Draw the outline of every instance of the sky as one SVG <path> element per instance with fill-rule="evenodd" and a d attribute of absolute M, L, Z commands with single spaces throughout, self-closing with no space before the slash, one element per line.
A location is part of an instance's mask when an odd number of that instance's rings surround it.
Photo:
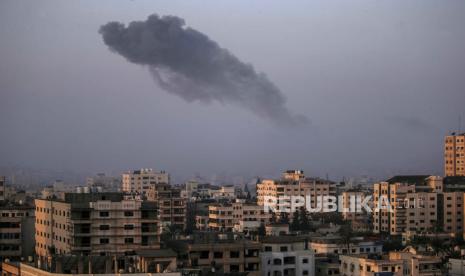
<path fill-rule="evenodd" d="M 139 168 L 151 168 L 169 171 L 178 182 L 199 174 L 208 177 L 219 175 L 234 177 L 276 176 L 285 169 L 302 169 L 309 175 L 339 179 L 350 176 L 367 175 L 380 178 L 398 174 L 443 174 L 443 136 L 459 128 L 459 117 L 465 118 L 465 1 L 392 0 L 328 1 L 254 1 L 246 0 L 224 1 L 6 1 L 0 1 L 0 166 L 14 166 L 82 172 L 121 171 Z M 109 22 L 145 21 L 152 14 L 176 16 L 183 19 L 186 25 L 205 35 L 246 65 L 251 64 L 258 75 L 262 72 L 283 98 L 283 109 L 306 118 L 305 123 L 283 125 L 258 115 L 253 105 L 228 101 L 189 101 L 162 88 L 151 73 L 150 65 L 132 62 L 106 45 L 98 29 Z"/>

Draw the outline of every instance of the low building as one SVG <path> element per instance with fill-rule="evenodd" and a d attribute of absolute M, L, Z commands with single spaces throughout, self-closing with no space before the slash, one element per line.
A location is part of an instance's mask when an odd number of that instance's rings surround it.
<path fill-rule="evenodd" d="M 277 236 L 288 235 L 289 233 L 289 224 L 279 223 L 270 223 L 272 224 L 267 224 L 265 227 L 266 235 L 269 236 Z"/>
<path fill-rule="evenodd" d="M 340 271 L 341 275 L 350 276 L 371 276 L 380 275 L 403 276 L 404 272 L 403 260 L 390 260 L 388 256 L 384 255 L 368 254 L 359 254 L 357 255 L 340 255 Z"/>
<path fill-rule="evenodd" d="M 462 257 L 462 259 L 458 259 L 450 258 L 448 261 L 447 268 L 448 266 L 448 275 L 453 276 L 460 276 L 465 275 L 465 261 Z"/>
<path fill-rule="evenodd" d="M 187 258 L 180 261 L 190 268 L 202 270 L 206 273 L 211 272 L 221 275 L 224 273 L 247 273 L 247 275 L 259 275 L 260 269 L 260 260 L 259 255 L 261 243 L 241 238 L 233 233 L 228 233 L 220 234 L 212 232 L 199 232 L 192 235 L 190 240 L 177 241 L 175 246 L 170 246 L 179 252 L 178 254 Z"/>
<path fill-rule="evenodd" d="M 96 256 L 91 259 L 85 258 L 80 259 L 76 256 L 71 256 L 64 258 L 60 258 L 59 261 L 66 261 L 66 263 L 61 264 L 57 261 L 52 262 L 67 268 L 63 271 L 52 271 L 39 268 L 29 263 L 2 263 L 1 276 L 29 276 L 33 275 L 48 276 L 58 276 L 73 275 L 77 276 L 92 275 L 101 275 L 103 276 L 116 275 L 126 276 L 124 275 L 139 276 L 181 276 L 181 272 L 143 272 L 135 270 L 131 271 L 120 270 L 116 273 L 105 269 L 111 267 L 112 262 L 111 258 Z M 90 263 L 93 268 L 97 268 L 97 270 L 89 272 L 88 268 Z"/>
<path fill-rule="evenodd" d="M 439 276 L 444 274 L 441 270 L 442 261 L 440 257 L 434 256 L 428 256 L 416 254 L 406 251 L 401 251 L 397 252 L 390 252 L 386 255 L 374 254 L 342 255 L 340 257 L 341 264 L 340 271 L 342 275 L 355 276 L 382 275 L 382 274 L 399 276 L 403 275 L 422 276 Z"/>
<path fill-rule="evenodd" d="M 308 237 L 302 236 L 270 236 L 263 238 L 262 243 L 261 261 L 262 267 L 262 275 L 266 276 L 269 275 L 308 275 L 312 276 L 315 275 L 315 260 L 313 252 L 308 247 L 307 240 L 308 242 Z"/>
<path fill-rule="evenodd" d="M 340 275 L 340 267 L 339 260 L 338 256 L 333 255 L 331 256 L 315 256 L 315 276 L 325 276 L 336 275 Z"/>
<path fill-rule="evenodd" d="M 350 254 L 373 253 L 381 253 L 383 248 L 381 241 L 366 240 L 362 238 L 353 238 L 349 244 L 342 243 L 339 237 L 321 237 L 312 239 L 309 243 L 309 248 L 316 254 L 322 254 L 326 255 L 335 254 Z"/>

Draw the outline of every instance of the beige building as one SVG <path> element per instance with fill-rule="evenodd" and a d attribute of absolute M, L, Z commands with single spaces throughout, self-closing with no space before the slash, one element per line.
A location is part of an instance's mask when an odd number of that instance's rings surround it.
<path fill-rule="evenodd" d="M 373 276 L 377 273 L 385 272 L 387 275 L 398 276 L 402 276 L 404 275 L 403 271 L 404 269 L 402 260 L 391 260 L 387 255 L 379 256 L 368 254 L 359 254 L 355 255 L 340 255 L 340 271 L 341 275 L 350 276 Z M 388 273 L 393 273 L 391 274 L 387 274 Z"/>
<path fill-rule="evenodd" d="M 465 176 L 465 133 L 459 134 L 453 133 L 445 137 L 444 152 L 444 158 L 445 162 L 444 166 L 445 172 L 445 176 Z"/>
<path fill-rule="evenodd" d="M 283 196 L 302 196 L 311 201 L 309 205 L 313 208 L 317 206 L 317 198 L 320 196 L 336 196 L 336 186 L 334 182 L 328 180 L 317 178 L 306 178 L 303 173 L 304 172 L 299 170 L 297 171 L 288 171 L 284 172 L 282 178 L 278 180 L 267 179 L 263 180 L 257 184 L 257 204 L 262 206 L 266 203 L 264 201 L 266 197 L 271 197 L 277 199 Z M 277 204 L 269 201 L 269 205 L 276 208 Z"/>
<path fill-rule="evenodd" d="M 141 169 L 132 171 L 122 174 L 122 191 L 128 193 L 135 193 L 146 196 L 153 185 L 157 184 L 170 184 L 170 178 L 169 174 L 164 171 L 157 172 L 152 169 Z"/>
<path fill-rule="evenodd" d="M 252 203 L 248 203 L 243 200 L 236 200 L 234 203 L 214 204 L 209 206 L 209 218 L 208 223 L 209 229 L 217 231 L 231 231 L 235 230 L 238 232 L 245 232 L 257 230 L 261 224 L 265 225 L 271 221 L 271 213 L 266 213 L 263 208 L 264 207 Z"/>
<path fill-rule="evenodd" d="M 441 269 L 442 261 L 440 257 L 432 256 L 426 256 L 413 254 L 409 252 L 391 252 L 387 255 L 370 255 L 366 254 L 350 255 L 341 255 L 340 258 L 341 263 L 340 268 L 340 274 L 348 276 L 373 276 L 383 272 L 387 275 L 404 276 L 402 275 L 419 276 L 438 276 L 443 275 Z"/>
<path fill-rule="evenodd" d="M 373 193 L 373 231 L 376 233 L 386 232 L 392 235 L 400 235 L 406 231 L 416 231 L 421 232 L 431 230 L 436 224 L 438 220 L 438 193 L 443 191 L 442 182 L 440 177 L 419 175 L 421 176 L 397 176 L 390 179 L 385 182 L 375 183 Z"/>
<path fill-rule="evenodd" d="M 442 213 L 439 219 L 444 232 L 458 234 L 463 234 L 464 230 L 464 214 L 465 210 L 464 201 L 464 192 L 445 192 L 440 196 L 442 203 Z"/>
<path fill-rule="evenodd" d="M 64 200 L 35 199 L 36 210 L 35 235 L 36 243 L 35 252 L 44 261 L 53 254 L 98 255 L 123 255 L 141 249 L 159 249 L 159 237 L 157 231 L 157 209 L 155 204 L 131 198 L 126 198 L 120 193 L 67 193 Z"/>

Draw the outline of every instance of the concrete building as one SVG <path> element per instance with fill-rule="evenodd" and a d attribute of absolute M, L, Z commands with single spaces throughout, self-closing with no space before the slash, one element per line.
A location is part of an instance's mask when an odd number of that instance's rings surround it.
<path fill-rule="evenodd" d="M 465 176 L 465 133 L 458 134 L 454 133 L 445 137 L 444 150 L 444 158 L 445 162 L 444 166 L 445 172 L 445 176 Z"/>
<path fill-rule="evenodd" d="M 43 262 L 47 262 L 49 257 L 56 254 L 95 255 L 122 256 L 126 254 L 133 254 L 134 251 L 144 249 L 159 249 L 159 238 L 157 230 L 157 206 L 152 202 L 145 202 L 132 198 L 126 198 L 120 193 L 67 193 L 64 200 L 50 200 L 36 199 L 35 203 L 36 207 L 35 235 L 36 243 L 35 252 Z"/>
<path fill-rule="evenodd" d="M 209 221 L 208 223 L 209 229 L 216 231 L 233 231 L 234 229 L 238 232 L 248 232 L 257 230 L 261 224 L 265 225 L 271 221 L 271 213 L 266 213 L 262 207 L 253 203 L 248 203 L 243 200 L 237 200 L 233 203 L 213 204 L 209 206 Z"/>
<path fill-rule="evenodd" d="M 315 275 L 315 258 L 313 252 L 308 247 L 308 237 L 290 236 L 281 236 L 279 237 L 267 237 L 262 240 L 262 251 L 260 255 L 262 267 L 261 271 L 263 276 L 274 275 Z"/>
<path fill-rule="evenodd" d="M 209 275 L 213 272 L 216 275 L 221 275 L 229 273 L 242 273 L 253 276 L 260 274 L 260 261 L 259 254 L 261 246 L 259 242 L 252 241 L 244 239 L 231 233 L 223 234 L 219 234 L 211 232 L 201 232 L 196 234 L 189 240 L 178 241 L 178 250 L 188 259 L 182 260 L 190 269 L 200 269 L 206 273 L 201 275 Z"/>
<path fill-rule="evenodd" d="M 464 201 L 464 192 L 445 192 L 439 195 L 439 202 L 438 206 L 443 207 L 439 209 L 439 225 L 441 225 L 444 232 L 449 233 L 453 233 L 457 235 L 463 234 L 464 230 L 464 214 L 465 210 Z"/>
<path fill-rule="evenodd" d="M 388 256 L 384 255 L 360 254 L 355 255 L 340 255 L 340 271 L 341 275 L 348 276 L 367 276 L 384 275 L 399 276 L 403 276 L 404 274 L 403 260 L 391 260 Z"/>
<path fill-rule="evenodd" d="M 28 259 L 34 255 L 34 237 L 30 235 L 34 232 L 34 207 L 29 205 L 7 204 L 0 206 L 0 261 L 7 259 L 11 261 L 18 261 L 22 259 Z"/>
<path fill-rule="evenodd" d="M 373 253 L 381 253 L 383 248 L 382 242 L 380 241 L 367 240 L 365 239 L 356 237 L 351 240 L 350 244 L 345 244 L 341 243 L 339 237 L 334 236 L 332 237 L 325 237 L 313 238 L 309 243 L 309 248 L 316 254 L 323 255 L 327 255 L 350 254 Z"/>
<path fill-rule="evenodd" d="M 442 177 L 420 175 L 418 176 L 397 176 L 390 179 L 385 182 L 375 183 L 373 193 L 373 229 L 374 233 L 379 233 L 384 232 L 393 235 L 400 235 L 406 231 L 417 231 L 419 232 L 431 230 L 436 224 L 438 220 L 438 193 L 443 192 Z"/>
<path fill-rule="evenodd" d="M 169 174 L 164 171 L 157 172 L 152 169 L 139 169 L 141 170 L 136 170 L 125 173 L 122 174 L 122 191 L 128 193 L 136 193 L 145 196 L 151 188 L 153 186 L 157 184 L 170 184 L 170 178 Z"/>
<path fill-rule="evenodd" d="M 447 268 L 448 266 L 448 275 L 453 276 L 461 276 L 465 275 L 465 261 L 462 257 L 462 259 L 459 259 L 449 258 Z"/>
<path fill-rule="evenodd" d="M 265 225 L 266 236 L 279 236 L 288 235 L 289 233 L 289 224 L 279 223 L 272 223 Z"/>
<path fill-rule="evenodd" d="M 63 266 L 64 264 L 65 269 L 59 268 L 58 272 L 40 268 L 30 263 L 16 263 L 10 262 L 1 264 L 1 276 L 29 276 L 33 275 L 38 276 L 66 276 L 64 275 L 83 276 L 87 275 L 106 276 L 116 275 L 127 276 L 181 276 L 181 272 L 161 272 L 159 273 L 154 271 L 144 272 L 126 271 L 122 269 L 116 272 L 110 269 L 112 260 L 108 257 L 95 256 L 91 258 L 87 257 L 71 256 L 64 257 L 60 257 L 53 260 L 53 263 L 59 266 Z M 137 257 L 135 261 L 144 265 L 145 261 Z M 92 269 L 88 271 L 88 264 L 91 264 Z"/>
<path fill-rule="evenodd" d="M 158 209 L 159 232 L 160 234 L 166 230 L 170 226 L 174 227 L 178 229 L 184 229 L 186 222 L 186 199 L 181 196 L 181 189 L 172 187 L 171 185 L 164 183 L 159 183 L 150 187 L 147 194 L 147 200 L 155 202 Z"/>
<path fill-rule="evenodd" d="M 367 231 L 371 231 L 371 220 L 372 214 L 368 214 L 364 209 L 356 207 L 365 200 L 367 194 L 362 191 L 352 189 L 348 189 L 350 190 L 342 191 L 340 199 L 343 201 L 339 204 L 342 208 L 342 218 L 346 221 L 350 222 L 351 226 L 354 231 L 361 231 L 359 232 Z"/>
<path fill-rule="evenodd" d="M 408 252 L 397 251 L 395 252 L 390 252 L 386 255 L 363 254 L 353 255 L 341 255 L 340 258 L 341 264 L 340 269 L 341 275 L 354 276 L 360 276 L 389 275 L 400 276 L 404 275 L 419 276 L 438 276 L 443 275 L 441 269 L 442 261 L 440 257 L 432 256 L 419 255 Z"/>
<path fill-rule="evenodd" d="M 317 256 L 319 255 L 315 256 L 315 275 L 318 276 L 327 276 L 340 275 L 340 267 L 339 260 L 338 256 L 330 255 L 332 256 Z"/>
<path fill-rule="evenodd" d="M 317 206 L 317 198 L 321 196 L 336 196 L 336 184 L 333 182 L 328 180 L 317 178 L 309 178 L 304 176 L 302 171 L 286 171 L 280 180 L 265 179 L 257 183 L 257 204 L 263 206 L 264 204 L 265 197 L 270 197 L 278 199 L 282 196 L 304 196 L 305 200 L 310 199 L 310 206 L 314 208 Z M 270 202 L 269 205 L 275 208 L 278 205 Z"/>

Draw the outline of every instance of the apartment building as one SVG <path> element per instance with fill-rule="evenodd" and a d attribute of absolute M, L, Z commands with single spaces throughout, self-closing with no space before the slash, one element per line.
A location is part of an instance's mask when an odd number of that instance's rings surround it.
<path fill-rule="evenodd" d="M 403 276 L 404 272 L 403 260 L 393 260 L 389 259 L 389 256 L 384 255 L 362 254 L 358 254 L 354 255 L 339 255 L 340 263 L 340 271 L 341 275 L 348 276 L 371 276 L 380 275 Z"/>
<path fill-rule="evenodd" d="M 457 134 L 458 133 L 453 133 L 445 137 L 444 148 L 444 157 L 445 163 L 444 161 L 445 176 L 465 176 L 465 133 Z"/>
<path fill-rule="evenodd" d="M 351 227 L 355 231 L 371 231 L 371 225 L 370 220 L 372 215 L 368 213 L 362 208 L 358 207 L 364 201 L 366 197 L 366 193 L 362 191 L 356 190 L 348 190 L 341 193 L 341 197 L 339 199 L 343 201 L 339 204 L 342 208 L 342 218 L 346 221 L 350 222 Z M 373 203 L 370 200 L 369 204 Z M 370 206 L 371 208 L 374 206 Z"/>
<path fill-rule="evenodd" d="M 144 202 L 138 199 L 127 197 L 120 193 L 66 193 L 64 200 L 46 199 L 35 199 L 35 207 L 36 219 L 35 224 L 36 253 L 43 262 L 47 261 L 47 257 L 55 254 L 98 255 L 118 256 L 128 254 L 140 249 L 159 249 L 159 237 L 157 231 L 157 206 L 152 202 Z"/>
<path fill-rule="evenodd" d="M 315 275 L 315 257 L 313 251 L 309 250 L 308 245 L 308 237 L 302 236 L 271 236 L 263 238 L 262 243 L 262 251 L 260 254 L 262 267 L 261 271 L 263 276 L 272 275 Z"/>
<path fill-rule="evenodd" d="M 221 275 L 231 273 L 242 273 L 253 276 L 260 275 L 260 259 L 259 255 L 261 246 L 260 242 L 251 241 L 232 235 L 232 233 L 224 234 L 206 232 L 204 233 L 198 233 L 190 240 L 179 242 L 184 244 L 182 249 L 187 257 L 186 263 L 193 269 L 200 269 L 204 271 L 212 272 Z"/>
<path fill-rule="evenodd" d="M 341 275 L 354 276 L 396 275 L 397 276 L 408 275 L 415 276 L 438 276 L 443 275 L 441 269 L 442 261 L 440 257 L 434 256 L 414 254 L 410 252 L 396 251 L 384 255 L 378 254 L 367 254 L 345 255 L 340 255 L 340 271 Z"/>
<path fill-rule="evenodd" d="M 152 185 L 148 191 L 147 198 L 149 201 L 153 201 L 156 205 L 158 209 L 159 233 L 164 232 L 167 228 L 171 226 L 180 229 L 184 229 L 186 221 L 186 199 L 181 196 L 181 189 L 172 187 L 171 185 L 164 183 L 160 183 L 156 185 Z"/>
<path fill-rule="evenodd" d="M 439 206 L 441 207 L 439 210 L 439 225 L 441 225 L 444 232 L 458 234 L 463 234 L 464 230 L 464 214 L 465 210 L 464 203 L 464 192 L 458 191 L 453 192 L 445 192 L 439 195 Z"/>
<path fill-rule="evenodd" d="M 136 193 L 144 196 L 148 193 L 152 186 L 159 184 L 170 184 L 170 178 L 169 174 L 164 171 L 157 172 L 152 169 L 139 169 L 141 170 L 136 170 L 125 173 L 122 174 L 122 191 L 128 193 Z"/>
<path fill-rule="evenodd" d="M 375 183 L 373 191 L 373 202 L 374 206 L 373 213 L 373 231 L 376 233 L 386 232 L 392 235 L 400 235 L 406 231 L 426 231 L 433 228 L 436 224 L 438 220 L 438 194 L 443 190 L 441 177 L 420 175 L 418 176 L 397 176 L 390 179 L 385 182 Z"/>
<path fill-rule="evenodd" d="M 230 231 L 245 232 L 257 230 L 261 224 L 265 225 L 271 221 L 272 214 L 265 212 L 263 207 L 253 203 L 249 203 L 244 200 L 239 200 L 239 199 L 232 203 L 215 204 L 209 205 L 209 214 L 208 223 L 209 229 L 216 231 Z"/>
<path fill-rule="evenodd" d="M 265 197 L 271 197 L 277 199 L 283 196 L 304 196 L 307 204 L 307 199 L 310 200 L 310 206 L 314 209 L 317 205 L 317 198 L 321 196 L 336 196 L 337 191 L 336 188 L 336 183 L 331 181 L 319 178 L 312 178 L 303 176 L 303 171 L 298 170 L 296 171 L 288 171 L 284 172 L 282 178 L 279 180 L 265 179 L 257 183 L 257 204 L 263 206 L 264 204 Z M 273 207 L 276 208 L 279 203 L 275 202 L 269 202 L 268 204 Z"/>
<path fill-rule="evenodd" d="M 34 231 L 34 207 L 29 205 L 9 204 L 2 204 L 0 207 L 0 261 L 7 259 L 11 261 L 18 261 L 22 258 L 32 257 L 34 252 L 34 238 L 30 236 Z"/>
<path fill-rule="evenodd" d="M 324 255 L 352 254 L 375 253 L 381 253 L 383 248 L 382 241 L 376 240 L 367 240 L 362 238 L 354 237 L 349 244 L 345 244 L 341 243 L 338 237 L 332 236 L 334 237 L 324 237 L 316 238 L 312 239 L 309 243 L 309 247 L 315 254 Z"/>

